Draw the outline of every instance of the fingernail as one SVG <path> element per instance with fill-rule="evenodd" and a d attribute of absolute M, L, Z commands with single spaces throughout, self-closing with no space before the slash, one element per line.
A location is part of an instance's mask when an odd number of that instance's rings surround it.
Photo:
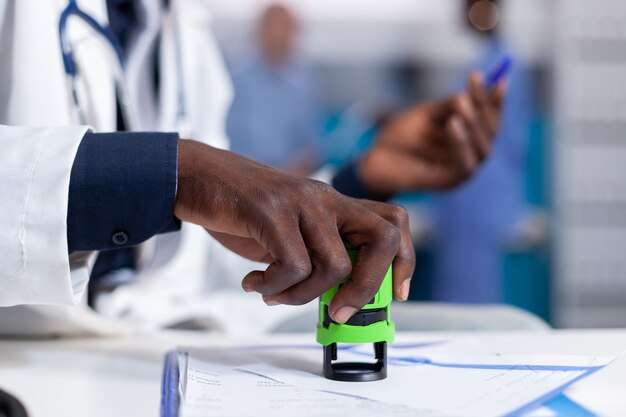
<path fill-rule="evenodd" d="M 249 293 L 254 291 L 254 289 L 246 283 L 242 283 L 242 288 L 245 292 Z"/>
<path fill-rule="evenodd" d="M 281 303 L 273 299 L 269 298 L 267 298 L 263 297 L 263 301 L 269 306 L 273 306 L 280 305 Z"/>
<path fill-rule="evenodd" d="M 356 308 L 349 306 L 344 306 L 336 310 L 334 314 L 332 314 L 333 320 L 338 323 L 344 323 L 350 319 L 354 314 L 357 310 Z"/>
<path fill-rule="evenodd" d="M 402 301 L 406 301 L 407 300 L 409 295 L 411 278 L 407 278 L 409 279 L 406 279 L 402 282 L 400 292 L 400 296 Z"/>
<path fill-rule="evenodd" d="M 461 98 L 461 106 L 463 110 L 470 118 L 474 119 L 475 117 L 475 113 L 470 97 L 466 95 L 462 95 Z"/>
<path fill-rule="evenodd" d="M 461 141 L 459 142 L 465 143 L 469 142 L 469 139 L 462 120 L 460 117 L 455 115 L 456 116 L 451 117 L 450 122 L 455 133 L 457 138 Z"/>

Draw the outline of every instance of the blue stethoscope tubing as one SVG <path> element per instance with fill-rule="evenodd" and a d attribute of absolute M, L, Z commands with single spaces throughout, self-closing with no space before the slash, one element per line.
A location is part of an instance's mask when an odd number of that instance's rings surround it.
<path fill-rule="evenodd" d="M 73 57 L 71 44 L 67 35 L 67 23 L 70 16 L 75 16 L 81 19 L 104 38 L 112 48 L 119 62 L 120 67 L 124 69 L 125 62 L 121 46 L 117 39 L 110 29 L 102 26 L 92 17 L 81 9 L 79 7 L 76 0 L 69 0 L 67 5 L 62 12 L 59 21 L 59 35 L 63 60 L 64 68 L 67 75 L 76 77 L 77 73 L 76 65 Z"/>
<path fill-rule="evenodd" d="M 68 79 L 72 98 L 76 107 L 81 123 L 89 124 L 83 108 L 81 107 L 77 84 L 77 79 L 79 72 L 73 54 L 72 46 L 68 35 L 67 28 L 69 17 L 77 17 L 85 23 L 93 30 L 104 39 L 112 51 L 116 61 L 114 66 L 116 86 L 126 127 L 132 130 L 135 120 L 132 111 L 128 94 L 128 89 L 126 85 L 124 77 L 125 61 L 121 45 L 116 37 L 110 29 L 101 25 L 94 18 L 84 11 L 78 5 L 77 0 L 68 0 L 68 3 L 61 13 L 59 20 L 58 30 L 63 64 L 65 73 Z"/>

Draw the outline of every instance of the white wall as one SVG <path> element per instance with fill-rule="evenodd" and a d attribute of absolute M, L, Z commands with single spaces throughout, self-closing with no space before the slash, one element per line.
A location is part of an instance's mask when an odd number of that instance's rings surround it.
<path fill-rule="evenodd" d="M 471 60 L 476 52 L 474 43 L 466 38 L 461 21 L 463 0 L 283 0 L 282 3 L 291 6 L 302 20 L 302 46 L 305 55 L 314 61 L 382 62 L 401 57 L 411 56 L 435 63 L 457 64 Z M 553 0 L 503 0 L 503 18 L 506 35 L 515 41 L 523 58 L 535 60 L 544 58 L 550 53 Z M 254 21 L 270 0 L 198 0 L 209 4 L 215 15 L 215 25 L 218 37 L 228 50 L 241 50 L 253 36 Z"/>
<path fill-rule="evenodd" d="M 555 80 L 555 112 L 557 129 L 554 143 L 555 167 L 554 193 L 556 244 L 554 315 L 558 325 L 569 327 L 587 327 L 626 326 L 626 26 L 626 3 L 622 0 L 559 0 Z"/>

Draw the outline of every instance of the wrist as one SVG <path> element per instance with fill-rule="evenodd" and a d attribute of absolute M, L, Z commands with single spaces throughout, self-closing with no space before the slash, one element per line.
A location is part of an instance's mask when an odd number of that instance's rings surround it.
<path fill-rule="evenodd" d="M 178 176 L 177 191 L 174 209 L 174 213 L 176 217 L 182 220 L 197 223 L 195 213 L 199 213 L 195 208 L 198 201 L 202 200 L 201 196 L 204 191 L 202 187 L 198 187 L 198 178 L 203 177 L 198 172 L 198 165 L 199 154 L 203 151 L 202 144 L 188 139 L 179 139 L 178 144 Z"/>
<path fill-rule="evenodd" d="M 174 213 L 181 220 L 200 225 L 209 231 L 233 233 L 240 236 L 248 236 L 247 225 L 242 220 L 245 216 L 245 212 L 253 205 L 249 197 L 254 195 L 258 185 L 245 178 L 255 177 L 255 173 L 250 173 L 258 167 L 244 158 L 227 151 L 216 148 L 194 140 L 179 140 L 178 149 L 178 191 L 175 202 Z"/>
<path fill-rule="evenodd" d="M 383 197 L 386 199 L 391 198 L 396 191 L 385 174 L 385 161 L 382 155 L 374 149 L 369 151 L 355 163 L 355 173 L 358 179 L 369 192 L 375 195 Z"/>
<path fill-rule="evenodd" d="M 380 201 L 386 201 L 392 195 L 374 191 L 363 180 L 363 159 L 361 158 L 351 161 L 339 170 L 333 179 L 332 184 L 336 190 L 343 194 L 353 198 Z"/>

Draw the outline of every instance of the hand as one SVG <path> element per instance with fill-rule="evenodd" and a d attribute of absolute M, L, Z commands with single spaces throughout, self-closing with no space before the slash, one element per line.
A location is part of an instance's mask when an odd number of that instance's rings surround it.
<path fill-rule="evenodd" d="M 358 168 L 360 178 L 369 190 L 380 195 L 392 195 L 400 192 L 418 190 L 437 190 L 451 188 L 470 178 L 480 165 L 491 152 L 493 141 L 499 128 L 506 87 L 503 82 L 489 91 L 483 87 L 482 78 L 478 73 L 474 73 L 469 77 L 467 91 L 444 100 L 417 106 L 401 114 L 387 125 L 381 133 L 372 149 L 365 154 Z"/>
<path fill-rule="evenodd" d="M 180 219 L 201 225 L 226 246 L 254 259 L 271 262 L 266 271 L 252 271 L 242 281 L 243 290 L 260 292 L 267 304 L 303 304 L 312 300 L 351 274 L 353 279 L 342 287 L 331 303 L 329 313 L 336 322 L 344 322 L 356 311 L 368 302 L 378 290 L 389 265 L 393 263 L 393 285 L 396 298 L 406 300 L 415 262 L 406 213 L 401 207 L 345 197 L 324 183 L 292 176 L 249 160 L 237 155 L 189 140 L 180 140 L 179 145 L 179 183 L 174 213 Z M 353 268 L 343 243 L 342 238 L 359 248 L 359 254 Z"/>

